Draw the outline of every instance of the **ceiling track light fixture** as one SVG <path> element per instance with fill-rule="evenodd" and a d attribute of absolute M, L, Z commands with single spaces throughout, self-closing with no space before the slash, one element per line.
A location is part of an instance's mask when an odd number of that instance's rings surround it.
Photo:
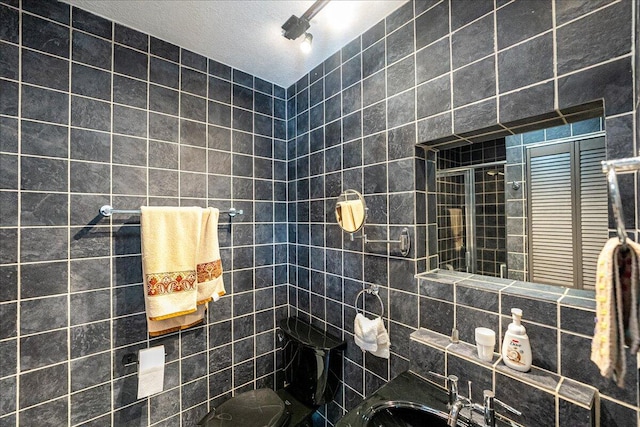
<path fill-rule="evenodd" d="M 284 37 L 291 40 L 294 40 L 304 34 L 305 37 L 301 45 L 301 48 L 305 53 L 310 51 L 313 36 L 306 31 L 310 28 L 310 20 L 323 8 L 328 4 L 330 0 L 318 0 L 312 4 L 310 8 L 306 10 L 300 18 L 293 15 L 282 25 L 283 33 Z"/>

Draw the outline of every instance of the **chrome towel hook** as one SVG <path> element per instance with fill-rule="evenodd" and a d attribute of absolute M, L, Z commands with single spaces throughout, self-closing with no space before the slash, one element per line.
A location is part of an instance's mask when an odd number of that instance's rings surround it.
<path fill-rule="evenodd" d="M 607 174 L 609 192 L 611 199 L 612 209 L 616 222 L 616 230 L 620 243 L 626 247 L 627 232 L 626 234 L 622 203 L 616 172 L 632 172 L 640 169 L 640 156 L 637 157 L 633 157 L 621 159 L 605 161 L 601 161 L 603 173 Z"/>

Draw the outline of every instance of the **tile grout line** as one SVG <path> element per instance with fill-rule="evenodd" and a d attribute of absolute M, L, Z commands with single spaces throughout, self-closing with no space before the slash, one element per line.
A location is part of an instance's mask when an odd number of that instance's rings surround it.
<path fill-rule="evenodd" d="M 498 49 L 498 35 L 497 12 L 497 0 L 494 0 L 493 21 L 493 31 L 494 35 L 493 40 L 493 48 L 494 64 L 495 80 L 494 85 L 496 97 L 496 120 L 498 124 L 501 123 L 500 116 L 500 99 L 501 95 L 500 88 L 499 60 Z"/>
<path fill-rule="evenodd" d="M 14 396 L 16 403 L 15 407 L 16 425 L 20 424 L 21 403 L 20 398 L 22 361 L 20 356 L 22 351 L 21 338 L 21 324 L 22 318 L 21 314 L 22 300 L 22 270 L 21 259 L 22 247 L 21 243 L 22 239 L 22 175 L 22 127 L 19 122 L 22 117 L 22 58 L 23 30 L 22 25 L 23 21 L 22 6 L 22 0 L 18 0 L 18 79 L 19 83 L 18 88 L 18 109 L 17 113 L 18 117 L 17 122 L 18 143 L 17 150 L 17 175 L 18 182 L 17 189 L 18 199 L 17 201 L 18 215 L 17 219 L 16 248 L 17 295 L 16 310 L 16 346 L 15 387 Z"/>
<path fill-rule="evenodd" d="M 70 281 L 71 277 L 70 269 L 71 265 L 71 229 L 70 225 L 71 213 L 71 168 L 72 164 L 71 159 L 71 131 L 70 127 L 72 122 L 72 102 L 73 68 L 71 60 L 67 62 L 68 73 L 67 90 L 68 96 L 67 102 L 68 107 L 67 118 L 67 134 L 66 139 L 67 149 L 66 164 L 67 168 L 66 172 L 67 186 L 67 206 L 66 225 L 67 229 L 66 266 L 67 264 L 66 291 L 67 314 L 66 323 L 67 347 L 67 358 L 66 362 L 67 374 L 67 407 L 68 425 L 72 424 L 72 400 L 71 396 L 72 388 L 71 360 L 72 350 L 71 291 Z M 69 54 L 69 59 L 72 59 L 72 31 L 71 24 L 68 29 L 69 38 L 67 46 Z M 74 8 L 69 6 L 69 14 L 70 24 L 73 22 Z"/>
<path fill-rule="evenodd" d="M 207 368 L 205 377 L 207 386 L 205 406 L 208 414 L 211 408 L 211 397 L 210 386 L 212 374 L 210 370 L 211 355 L 210 340 L 211 311 L 207 309 L 205 319 L 206 358 L 207 364 Z M 210 147 L 209 134 L 209 124 L 205 125 L 205 148 L 206 152 L 205 161 L 205 168 L 207 175 L 206 184 L 207 207 L 209 202 L 209 173 L 210 169 L 209 160 Z M 207 76 L 205 91 L 206 95 L 205 112 L 207 123 L 209 119 L 209 102 L 211 95 L 210 91 L 209 62 L 210 61 L 206 60 L 205 68 L 206 78 Z M 183 418 L 181 413 L 180 420 L 180 426 L 183 426 Z M 181 55 L 184 53 L 184 49 L 181 49 Z M 181 56 L 181 64 L 183 59 Z"/>
<path fill-rule="evenodd" d="M 113 348 L 114 338 L 114 323 L 112 314 L 114 309 L 113 293 L 114 291 L 114 280 L 113 275 L 114 271 L 113 252 L 113 245 L 109 243 L 109 275 L 110 279 L 109 294 L 110 299 L 109 314 L 109 332 L 110 346 L 109 353 L 110 367 L 109 372 L 110 398 L 109 409 L 110 407 L 109 420 L 113 426 L 115 418 L 116 383 L 114 378 L 116 370 L 115 352 Z M 109 169 L 110 177 L 113 177 L 113 145 L 114 111 L 114 73 L 115 54 L 113 44 L 115 37 L 115 24 L 112 24 L 112 39 L 110 49 L 110 101 L 110 114 L 111 112 L 109 143 Z M 110 179 L 109 188 L 109 202 L 113 204 L 113 187 L 112 179 Z M 109 236 L 114 236 L 112 218 L 108 218 Z M 71 57 L 73 57 L 73 38 L 72 41 L 72 53 Z"/>
<path fill-rule="evenodd" d="M 147 144 L 146 169 L 145 173 L 146 181 L 145 195 L 141 197 L 145 204 L 149 205 L 149 163 L 151 124 L 150 125 L 151 113 L 150 107 L 151 93 L 151 36 L 146 35 L 147 44 L 145 53 L 146 65 L 146 103 L 144 108 L 146 121 L 146 133 L 145 137 Z M 142 399 L 146 406 L 147 426 L 151 421 L 151 396 L 147 396 Z M 144 349 L 150 348 L 150 338 L 147 332 L 144 339 Z M 181 380 L 181 362 L 180 347 L 178 350 L 178 374 Z M 142 291 L 145 299 L 146 289 L 144 275 L 142 276 Z M 115 71 L 115 45 L 113 45 L 112 50 L 114 53 L 114 58 L 112 62 L 112 66 Z M 178 199 L 180 201 L 179 184 L 180 177 L 178 172 Z M 181 343 L 180 331 L 176 334 L 178 343 Z M 140 238 L 142 244 L 142 226 L 140 223 Z M 145 323 L 148 323 L 148 321 L 145 308 Z M 178 171 L 180 170 L 180 165 L 178 160 Z M 138 363 L 137 368 L 139 372 L 140 367 Z M 138 359 L 139 357 L 139 350 L 138 351 Z M 180 412 L 180 405 L 178 410 Z"/>
<path fill-rule="evenodd" d="M 233 107 L 235 98 L 233 89 L 234 79 L 234 70 L 230 69 L 230 76 L 231 85 L 230 92 L 230 130 L 230 139 L 229 143 L 230 149 L 230 177 L 231 175 L 230 192 L 231 204 L 235 206 L 234 181 L 234 161 L 233 163 L 234 143 L 233 126 L 235 122 L 234 120 Z M 231 396 L 235 396 L 235 378 L 233 366 L 236 366 L 235 355 L 236 340 L 235 339 L 234 322 L 230 319 L 231 339 L 231 361 L 232 365 L 231 370 L 231 378 L 230 382 L 231 386 Z M 231 229 L 229 239 L 230 243 L 230 247 L 229 251 L 232 259 L 234 259 L 235 251 L 234 247 L 235 241 L 233 234 L 233 229 Z M 235 312 L 234 302 L 235 296 L 232 288 L 231 290 L 230 301 L 231 308 L 230 306 L 231 318 L 233 319 Z M 232 260 L 232 270 L 231 272 L 232 280 L 232 284 L 235 277 L 235 266 Z"/>
<path fill-rule="evenodd" d="M 558 68 L 558 57 L 557 34 L 557 19 L 556 0 L 552 0 L 552 38 L 553 72 L 554 94 L 554 110 L 559 111 L 559 91 Z"/>
<path fill-rule="evenodd" d="M 181 186 L 182 180 L 182 143 L 181 139 L 182 104 L 184 93 L 182 89 L 182 71 L 181 67 L 182 57 L 182 48 L 178 47 L 178 89 L 178 108 L 177 131 L 178 175 L 178 184 L 179 206 L 183 206 Z M 178 389 L 178 415 L 180 416 L 179 425 L 182 425 L 182 414 L 184 410 L 183 405 L 183 388 L 184 386 L 182 377 L 183 363 L 182 345 L 184 337 L 182 328 L 178 330 L 179 353 L 179 361 L 180 383 Z M 151 416 L 151 398 L 149 398 L 149 415 Z M 205 206 L 209 206 L 206 199 L 207 194 L 205 194 Z M 149 49 L 150 53 L 149 58 L 151 61 L 151 43 Z M 151 73 L 151 64 L 149 64 L 149 73 Z M 148 187 L 150 184 L 149 179 L 147 178 Z M 205 183 L 205 193 L 206 191 L 206 181 Z M 151 417 L 148 422 L 151 423 Z M 209 359 L 207 354 L 206 360 Z M 150 121 L 148 126 L 151 126 Z M 147 154 L 147 159 L 150 157 Z M 148 177 L 148 168 L 147 175 Z"/>

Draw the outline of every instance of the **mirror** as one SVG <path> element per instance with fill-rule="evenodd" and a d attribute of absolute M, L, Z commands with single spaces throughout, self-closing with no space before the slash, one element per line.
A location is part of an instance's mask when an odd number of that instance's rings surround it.
<path fill-rule="evenodd" d="M 367 211 L 365 201 L 361 193 L 355 190 L 348 189 L 341 193 L 336 202 L 335 213 L 337 222 L 343 230 L 350 233 L 354 233 L 360 230 L 365 223 Z"/>
<path fill-rule="evenodd" d="M 595 273 L 598 254 L 608 238 L 608 200 L 606 176 L 601 172 L 600 161 L 607 159 L 604 138 L 604 120 L 598 117 L 586 120 L 484 142 L 440 150 L 437 154 L 436 188 L 439 268 L 449 270 L 583 289 L 594 289 Z"/>

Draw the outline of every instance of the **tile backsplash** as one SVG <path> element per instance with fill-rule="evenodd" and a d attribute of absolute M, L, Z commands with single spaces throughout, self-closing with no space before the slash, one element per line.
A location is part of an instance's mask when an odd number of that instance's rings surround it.
<path fill-rule="evenodd" d="M 638 375 L 636 357 L 627 351 L 626 359 L 627 367 L 624 388 L 617 387 L 613 381 L 602 377 L 597 367 L 590 360 L 595 314 L 594 292 L 575 290 L 504 279 L 500 279 L 455 272 L 437 272 L 418 275 L 421 314 L 425 312 L 422 329 L 412 335 L 412 367 L 428 377 L 428 370 L 444 371 L 460 377 L 463 389 L 468 380 L 474 381 L 474 401 L 481 401 L 482 389 L 490 389 L 496 392 L 496 396 L 509 405 L 522 410 L 524 416 L 511 418 L 525 425 L 592 426 L 598 421 L 603 426 L 628 426 L 637 424 Z M 523 322 L 531 343 L 533 358 L 533 369 L 528 373 L 520 373 L 507 368 L 496 354 L 492 363 L 482 362 L 476 357 L 474 331 L 475 327 L 488 327 L 496 332 L 495 352 L 499 353 L 507 326 L 511 323 L 510 308 L 522 308 Z M 451 344 L 448 337 L 453 327 L 459 329 L 461 344 Z M 582 390 L 562 395 L 562 386 L 569 383 Z M 584 413 L 581 419 L 573 418 L 575 411 Z M 593 395 L 588 401 L 583 400 L 584 393 Z M 448 312 L 450 316 L 437 316 Z M 523 387 L 529 392 L 521 393 Z"/>

